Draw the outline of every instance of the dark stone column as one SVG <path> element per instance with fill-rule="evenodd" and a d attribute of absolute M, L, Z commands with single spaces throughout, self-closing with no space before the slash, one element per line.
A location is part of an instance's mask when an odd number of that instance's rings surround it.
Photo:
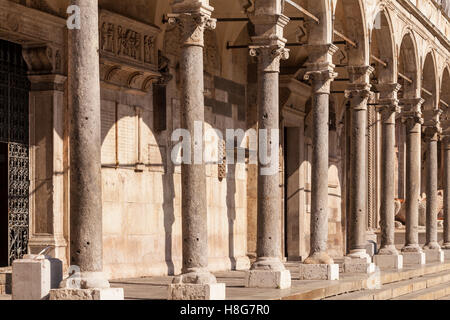
<path fill-rule="evenodd" d="M 395 194 L 395 183 L 394 179 L 395 173 L 395 135 L 396 115 L 400 110 L 398 106 L 397 93 L 400 88 L 400 84 L 395 83 L 391 84 L 380 84 L 375 87 L 380 94 L 380 98 L 378 102 L 380 109 L 382 121 L 382 127 L 381 184 L 381 205 L 380 209 L 381 241 L 381 246 L 378 255 L 398 255 L 398 251 L 395 247 L 395 206 L 394 202 Z"/>
<path fill-rule="evenodd" d="M 257 244 L 257 259 L 253 264 L 250 271 L 247 275 L 246 282 L 247 287 L 289 288 L 291 284 L 290 274 L 281 261 L 281 211 L 279 180 L 279 81 L 280 59 L 287 59 L 289 51 L 284 47 L 286 41 L 283 37 L 283 29 L 290 19 L 276 11 L 269 12 L 275 9 L 270 4 L 262 2 L 256 7 L 255 12 L 250 18 L 255 27 L 256 36 L 252 37 L 252 44 L 250 48 L 250 54 L 258 58 L 258 99 L 259 159 L 258 187 Z M 266 153 L 269 157 L 270 161 L 263 159 Z M 264 132 L 267 139 L 263 139 Z"/>
<path fill-rule="evenodd" d="M 366 223 L 367 209 L 367 158 L 366 141 L 367 119 L 367 102 L 370 95 L 370 90 L 369 77 L 373 70 L 372 66 L 349 66 L 348 70 L 350 81 L 349 87 L 346 91 L 346 97 L 350 100 L 351 114 L 351 129 L 350 166 L 351 170 L 350 189 L 350 234 L 350 243 L 349 245 L 350 253 L 347 257 L 365 259 L 369 261 L 370 259 L 366 252 L 366 231 L 367 227 Z"/>
<path fill-rule="evenodd" d="M 424 133 L 425 141 L 427 145 L 426 182 L 426 197 L 427 201 L 426 210 L 426 243 L 423 249 L 434 250 L 440 250 L 440 245 L 438 244 L 437 233 L 437 207 L 438 203 L 437 194 L 438 188 L 437 184 L 438 174 L 437 144 L 439 139 L 438 135 L 441 130 L 439 123 L 439 117 L 440 111 L 433 111 L 433 116 L 432 120 L 428 120 L 425 124 L 430 121 L 434 122 L 433 125 L 427 125 Z"/>
<path fill-rule="evenodd" d="M 418 227 L 419 217 L 419 207 L 421 172 L 421 136 L 423 120 L 421 109 L 424 100 L 420 98 L 415 99 L 402 99 L 403 110 L 402 115 L 406 130 L 406 197 L 405 201 L 406 211 L 406 222 L 405 245 L 402 249 L 402 253 L 421 253 L 422 249 L 419 245 Z"/>
<path fill-rule="evenodd" d="M 444 240 L 442 248 L 448 250 L 450 249 L 450 136 L 446 135 L 443 140 L 444 148 L 444 236 Z"/>
<path fill-rule="evenodd" d="M 331 62 L 333 54 L 337 51 L 337 47 L 331 44 L 327 45 L 308 45 L 309 61 L 307 64 L 307 71 L 304 78 L 312 83 L 313 143 L 311 188 L 310 253 L 303 263 L 308 264 L 333 264 L 334 262 L 327 252 L 328 228 L 328 164 L 329 147 L 328 143 L 329 129 L 329 99 L 331 83 L 337 74 L 333 72 L 334 66 Z M 325 59 L 324 63 L 319 63 L 321 59 Z"/>
<path fill-rule="evenodd" d="M 81 17 L 81 29 L 73 29 L 68 31 L 69 41 L 69 64 L 68 91 L 70 110 L 70 251 L 70 264 L 79 266 L 81 273 L 81 288 L 109 288 L 109 283 L 102 273 L 102 193 L 101 170 L 101 145 L 100 94 L 98 17 L 98 2 L 94 0 L 72 0 L 71 4 L 79 6 Z"/>
<path fill-rule="evenodd" d="M 182 99 L 181 122 L 182 128 L 188 130 L 191 136 L 190 149 L 183 152 L 191 152 L 190 163 L 181 163 L 182 197 L 182 253 L 183 259 L 182 276 L 173 281 L 177 282 L 197 284 L 215 283 L 216 279 L 208 270 L 207 212 L 205 163 L 203 157 L 204 91 L 203 57 L 204 37 L 204 28 L 215 28 L 215 20 L 210 18 L 213 8 L 203 4 L 197 3 L 200 7 L 186 1 L 178 1 L 179 3 L 173 5 L 173 14 L 169 14 L 169 23 L 177 24 L 181 31 L 181 45 L 180 70 L 182 86 Z M 201 125 L 202 134 L 199 141 L 194 135 L 197 124 Z"/>

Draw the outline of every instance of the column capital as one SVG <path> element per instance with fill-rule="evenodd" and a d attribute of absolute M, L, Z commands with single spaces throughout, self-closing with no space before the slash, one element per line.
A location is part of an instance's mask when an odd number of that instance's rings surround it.
<path fill-rule="evenodd" d="M 401 85 L 397 83 L 387 83 L 383 84 L 377 84 L 373 87 L 378 91 L 380 96 L 377 102 L 380 111 L 390 113 L 399 113 L 401 110 L 398 104 L 400 102 L 397 98 L 397 94 L 401 87 Z"/>
<path fill-rule="evenodd" d="M 423 110 L 424 120 L 423 127 L 424 125 L 424 136 L 426 139 L 437 140 L 438 138 L 438 134 L 442 133 L 442 129 L 440 120 L 440 116 L 442 112 L 442 110 L 438 109 L 434 109 L 432 110 Z"/>
<path fill-rule="evenodd" d="M 182 6 L 172 5 L 173 13 L 168 14 L 168 20 L 169 24 L 176 25 L 181 28 L 181 42 L 183 46 L 204 46 L 204 29 L 216 29 L 216 19 L 210 18 L 213 11 L 213 7 L 202 4 L 204 5 L 190 6 Z"/>
<path fill-rule="evenodd" d="M 287 60 L 289 57 L 289 49 L 285 48 L 285 45 L 287 41 L 283 36 L 283 30 L 289 21 L 288 17 L 281 14 L 252 14 L 248 16 L 255 26 L 256 36 L 251 37 L 252 44 L 249 47 L 249 54 L 254 57 L 257 57 L 259 61 L 259 68 L 265 72 L 279 72 L 280 64 L 280 59 Z"/>
<path fill-rule="evenodd" d="M 355 110 L 366 110 L 367 108 L 367 101 L 371 95 L 373 93 L 370 91 L 371 85 L 368 83 L 351 83 L 345 91 L 345 98 L 350 99 L 354 99 L 359 100 L 356 102 L 351 104 L 351 108 Z"/>
<path fill-rule="evenodd" d="M 372 66 L 368 65 L 363 65 L 361 66 L 348 66 L 347 69 L 348 74 L 349 78 L 351 84 L 355 83 L 364 84 L 368 84 L 370 81 L 369 77 L 375 69 Z"/>
<path fill-rule="evenodd" d="M 400 99 L 399 101 L 402 106 L 402 121 L 405 123 L 409 123 L 413 126 L 414 124 L 418 123 L 422 125 L 424 121 L 421 108 L 423 103 L 424 103 L 424 99 L 420 98 L 403 98 L 405 99 Z"/>

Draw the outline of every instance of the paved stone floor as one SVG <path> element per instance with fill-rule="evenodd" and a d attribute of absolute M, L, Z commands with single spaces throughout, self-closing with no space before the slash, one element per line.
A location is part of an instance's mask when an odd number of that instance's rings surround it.
<path fill-rule="evenodd" d="M 336 281 L 314 281 L 296 280 L 299 278 L 298 269 L 298 264 L 294 263 L 287 263 L 286 266 L 291 271 L 292 279 L 292 288 L 284 290 L 245 288 L 244 283 L 244 271 L 235 271 L 217 272 L 215 274 L 219 282 L 223 282 L 227 285 L 226 300 L 269 300 L 284 299 L 297 300 L 320 299 L 343 293 L 361 290 L 366 287 L 368 276 L 364 274 L 340 274 L 340 280 Z M 142 299 L 151 300 L 159 300 L 167 298 L 167 285 L 172 282 L 173 276 L 161 276 L 159 277 L 149 277 L 126 279 L 112 280 L 110 284 L 114 287 L 120 287 L 124 288 L 125 294 L 125 298 L 129 300 L 138 300 Z M 392 270 L 384 271 L 380 273 L 382 283 L 389 283 L 419 277 L 426 273 L 431 273 L 440 272 L 443 270 L 450 270 L 450 260 L 444 263 L 428 264 L 424 267 L 405 266 L 401 272 Z M 10 295 L 0 295 L 0 300 L 5 300 L 12 299 Z M 450 300 L 450 296 L 446 296 L 439 299 Z"/>

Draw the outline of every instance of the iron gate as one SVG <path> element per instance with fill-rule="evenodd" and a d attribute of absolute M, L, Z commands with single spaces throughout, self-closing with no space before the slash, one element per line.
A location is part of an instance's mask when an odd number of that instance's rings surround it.
<path fill-rule="evenodd" d="M 27 76 L 27 68 L 22 56 L 22 49 L 20 45 L 0 40 L 0 143 L 8 143 L 8 260 L 10 265 L 14 259 L 21 258 L 27 251 L 29 230 L 29 107 L 28 98 L 30 86 Z"/>

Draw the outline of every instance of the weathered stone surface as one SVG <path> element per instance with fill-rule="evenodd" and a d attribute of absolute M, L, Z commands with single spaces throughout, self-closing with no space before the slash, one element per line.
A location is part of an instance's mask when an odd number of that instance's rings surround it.
<path fill-rule="evenodd" d="M 444 252 L 441 250 L 432 250 L 424 249 L 424 251 L 426 258 L 426 263 L 440 262 L 444 262 Z"/>
<path fill-rule="evenodd" d="M 291 276 L 288 270 L 275 271 L 267 270 L 251 270 L 246 273 L 245 280 L 245 286 L 253 288 L 264 288 L 285 289 L 290 288 L 291 284 Z"/>
<path fill-rule="evenodd" d="M 426 262 L 426 256 L 424 252 L 402 252 L 403 260 L 403 262 L 405 265 L 409 264 L 413 264 L 424 265 Z"/>
<path fill-rule="evenodd" d="M 389 269 L 394 269 L 398 270 L 403 268 L 403 256 L 401 255 L 375 255 L 374 258 L 374 264 L 382 270 Z"/>
<path fill-rule="evenodd" d="M 52 300 L 124 300 L 124 293 L 122 288 L 103 288 L 97 289 L 54 289 L 50 290 L 49 299 Z"/>
<path fill-rule="evenodd" d="M 375 264 L 371 262 L 371 258 L 369 256 L 361 258 L 353 258 L 348 256 L 344 257 L 343 271 L 346 273 L 367 273 L 367 274 L 375 272 Z"/>
<path fill-rule="evenodd" d="M 339 280 L 339 264 L 300 264 L 299 268 L 300 280 Z"/>
<path fill-rule="evenodd" d="M 190 284 L 184 283 L 182 284 L 170 284 L 168 288 L 168 299 L 171 300 L 225 300 L 225 283 L 199 284 Z"/>
<path fill-rule="evenodd" d="M 33 255 L 25 255 L 23 259 L 18 259 L 13 262 L 12 279 L 12 300 L 39 300 L 48 299 L 49 293 L 52 288 L 57 288 L 62 279 L 62 261 L 55 259 L 49 259 L 43 256 Z"/>

